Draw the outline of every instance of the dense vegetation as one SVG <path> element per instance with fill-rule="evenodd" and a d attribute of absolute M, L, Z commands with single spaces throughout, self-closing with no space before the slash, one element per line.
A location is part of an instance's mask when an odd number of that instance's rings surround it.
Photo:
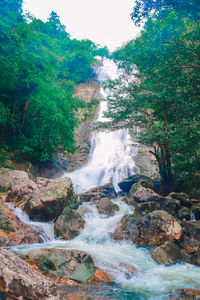
<path fill-rule="evenodd" d="M 14 153 L 15 158 L 19 159 L 23 158 L 34 162 L 51 160 L 54 155 L 58 152 L 58 149 L 64 149 L 68 151 L 73 151 L 74 147 L 74 128 L 77 124 L 76 111 L 85 105 L 81 100 L 72 97 L 73 93 L 74 85 L 88 81 L 94 76 L 92 68 L 96 55 L 107 55 L 109 51 L 105 48 L 100 48 L 89 40 L 81 40 L 71 39 L 65 28 L 61 23 L 57 14 L 53 11 L 46 23 L 40 20 L 27 15 L 28 16 L 22 16 L 22 0 L 0 0 L 0 120 L 0 160 L 4 161 L 9 153 Z"/>
<path fill-rule="evenodd" d="M 189 7 L 187 1 L 170 1 L 166 0 L 152 1 L 142 1 L 138 0 L 132 14 L 132 18 L 136 24 L 145 24 L 140 37 L 129 42 L 113 54 L 115 59 L 122 71 L 121 79 L 108 83 L 113 91 L 113 95 L 108 99 L 109 111 L 107 116 L 111 118 L 113 127 L 126 126 L 131 129 L 139 142 L 152 146 L 152 152 L 158 161 L 164 192 L 174 189 L 182 182 L 193 180 L 199 176 L 200 158 L 199 160 L 200 148 L 199 142 L 200 134 L 200 98 L 200 37 L 199 6 L 198 1 L 190 1 Z"/>

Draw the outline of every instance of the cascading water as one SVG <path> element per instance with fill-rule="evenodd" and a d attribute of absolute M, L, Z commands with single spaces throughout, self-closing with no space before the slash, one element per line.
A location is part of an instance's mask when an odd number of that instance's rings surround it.
<path fill-rule="evenodd" d="M 115 299 L 128 300 L 132 299 L 142 300 L 146 299 L 151 300 L 158 299 L 160 300 L 169 299 L 169 294 L 174 290 L 184 288 L 199 288 L 200 276 L 199 268 L 192 265 L 180 262 L 172 265 L 159 265 L 152 260 L 148 248 L 141 247 L 137 247 L 131 243 L 125 241 L 120 243 L 113 240 L 110 236 L 114 231 L 121 218 L 126 214 L 132 214 L 134 208 L 126 204 L 120 198 L 111 200 L 119 206 L 119 210 L 113 217 L 107 217 L 98 213 L 96 206 L 90 203 L 84 203 L 79 209 L 84 211 L 85 227 L 79 236 L 72 240 L 66 241 L 59 239 L 55 239 L 52 234 L 52 224 L 39 223 L 30 221 L 28 217 L 17 208 L 17 214 L 24 222 L 33 226 L 42 227 L 48 236 L 52 238 L 42 244 L 20 245 L 12 249 L 17 252 L 26 252 L 35 249 L 46 248 L 75 249 L 85 251 L 93 256 L 97 266 L 107 272 L 113 278 L 117 285 L 113 290 L 113 296 Z M 135 167 L 132 157 L 130 139 L 127 132 L 123 131 L 112 133 L 95 133 L 93 136 L 94 143 L 90 154 L 90 158 L 86 166 L 79 170 L 69 174 L 80 192 L 96 185 L 106 183 L 108 179 L 114 183 L 128 174 L 133 172 Z M 139 270 L 134 274 L 129 273 L 127 278 L 127 271 L 124 267 L 125 263 Z M 102 112 L 105 107 L 103 102 L 100 112 L 99 118 L 103 117 Z"/>
<path fill-rule="evenodd" d="M 64 176 L 68 176 L 72 179 L 76 192 L 83 192 L 89 190 L 90 188 L 112 182 L 116 191 L 120 191 L 118 183 L 122 180 L 133 174 L 138 173 L 138 170 L 133 159 L 137 152 L 137 148 L 133 146 L 130 136 L 127 129 L 120 129 L 120 130 L 109 132 L 94 132 L 91 141 L 91 150 L 87 164 L 80 169 L 70 173 L 65 173 Z M 98 78 L 101 84 L 108 79 L 115 79 L 118 75 L 117 67 L 112 60 L 105 59 L 102 66 L 98 68 Z M 104 113 L 107 108 L 107 102 L 101 101 L 97 121 L 105 121 Z M 101 88 L 101 95 L 104 100 L 109 92 Z"/>

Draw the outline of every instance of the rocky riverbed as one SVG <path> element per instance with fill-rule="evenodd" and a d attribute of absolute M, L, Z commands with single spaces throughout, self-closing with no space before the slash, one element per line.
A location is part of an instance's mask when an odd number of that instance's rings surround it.
<path fill-rule="evenodd" d="M 114 282 L 118 282 L 118 277 L 123 275 L 124 280 L 140 280 L 145 269 L 139 264 L 134 265 L 126 260 L 117 262 L 101 261 L 98 252 L 101 246 L 100 241 L 110 247 L 118 247 L 117 244 L 127 247 L 135 247 L 135 245 L 149 247 L 147 251 L 156 264 L 166 266 L 182 261 L 200 267 L 200 229 L 199 202 L 182 193 L 171 193 L 165 197 L 158 194 L 156 184 L 151 178 L 136 175 L 131 178 L 134 184 L 130 184 L 130 179 L 121 183 L 122 188 L 126 186 L 126 193 L 121 198 L 120 203 L 111 184 L 95 188 L 79 195 L 74 192 L 72 183 L 69 178 L 50 179 L 38 178 L 31 180 L 26 172 L 1 168 L 0 173 L 0 185 L 1 189 L 0 210 L 0 289 L 2 299 L 42 299 L 89 299 L 127 299 L 117 297 L 115 293 L 109 296 L 111 287 Z M 35 222 L 25 223 L 19 217 L 14 207 L 19 207 L 27 213 L 32 220 L 43 221 L 53 221 L 54 234 L 59 238 L 58 242 L 50 239 L 41 226 L 34 226 Z M 199 292 L 193 288 L 199 286 L 194 283 L 190 285 L 186 285 L 184 289 L 172 289 L 167 293 L 171 299 L 199 299 Z M 105 293 L 98 292 L 99 284 L 105 285 Z M 102 234 L 102 226 L 109 231 Z M 77 249 L 80 246 L 88 251 Z M 65 241 L 71 244 L 61 244 Z M 67 293 L 66 297 L 62 298 L 64 293 Z M 156 266 L 152 263 L 152 269 Z M 81 203 L 88 203 L 86 206 Z M 94 219 L 91 219 L 91 212 Z M 94 255 L 96 250 L 98 255 Z"/>

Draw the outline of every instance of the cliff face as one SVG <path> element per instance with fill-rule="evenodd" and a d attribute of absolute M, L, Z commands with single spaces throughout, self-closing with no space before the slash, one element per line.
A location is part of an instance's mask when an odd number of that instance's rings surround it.
<path fill-rule="evenodd" d="M 74 92 L 74 97 L 81 99 L 88 103 L 95 99 L 100 101 L 101 97 L 100 92 L 100 88 L 98 83 L 94 81 L 90 81 L 90 83 L 83 83 L 75 87 Z"/>

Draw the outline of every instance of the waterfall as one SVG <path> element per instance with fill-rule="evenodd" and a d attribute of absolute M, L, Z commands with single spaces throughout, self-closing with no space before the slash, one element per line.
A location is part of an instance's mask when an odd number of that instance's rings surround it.
<path fill-rule="evenodd" d="M 102 131 L 93 133 L 91 139 L 91 149 L 88 161 L 82 168 L 73 172 L 63 174 L 72 179 L 76 192 L 83 192 L 88 190 L 91 188 L 109 183 L 112 183 L 116 191 L 120 190 L 118 183 L 129 176 L 140 172 L 136 166 L 133 158 L 137 153 L 137 147 L 134 146 L 128 131 L 129 130 L 124 128 L 115 131 L 107 132 Z M 118 77 L 118 70 L 116 64 L 112 61 L 108 59 L 105 59 L 101 67 L 97 69 L 98 79 L 101 84 L 108 79 L 114 79 Z M 107 105 L 106 101 L 101 101 L 97 119 L 97 121 L 106 121 L 104 113 L 107 109 Z M 101 87 L 101 95 L 103 100 L 108 96 L 109 90 L 106 90 Z"/>

